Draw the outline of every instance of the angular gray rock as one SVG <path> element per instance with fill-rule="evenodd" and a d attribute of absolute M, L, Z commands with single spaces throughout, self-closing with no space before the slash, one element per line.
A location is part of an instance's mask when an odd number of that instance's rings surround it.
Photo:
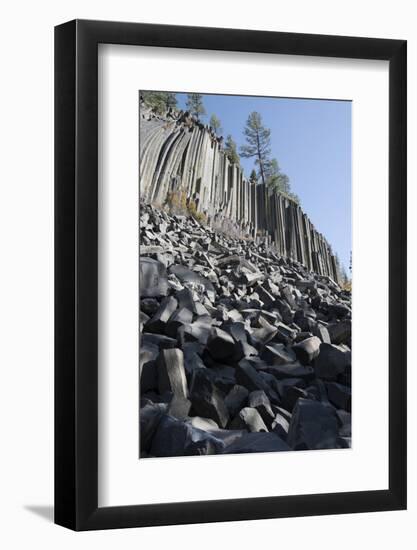
<path fill-rule="evenodd" d="M 225 399 L 225 404 L 228 410 L 230 418 L 234 418 L 242 408 L 246 405 L 249 394 L 249 392 L 244 386 L 238 385 L 234 385 L 227 395 Z"/>
<path fill-rule="evenodd" d="M 334 382 L 330 382 L 326 384 L 328 399 L 336 408 L 345 410 L 351 412 L 351 388 Z"/>
<path fill-rule="evenodd" d="M 166 405 L 160 404 L 147 404 L 140 409 L 139 419 L 140 421 L 139 433 L 140 437 L 140 452 L 148 452 L 152 443 L 152 440 L 159 423 L 166 409 Z"/>
<path fill-rule="evenodd" d="M 269 452 L 288 451 L 292 449 L 277 435 L 273 433 L 261 433 L 249 433 L 239 438 L 231 444 L 226 446 L 222 454 L 260 453 L 263 452 Z"/>
<path fill-rule="evenodd" d="M 301 398 L 297 402 L 291 420 L 288 433 L 287 442 L 290 447 L 295 450 L 324 449 L 336 448 L 338 436 L 338 423 L 335 410 L 331 406 L 315 401 Z"/>
<path fill-rule="evenodd" d="M 266 231 L 269 221 L 256 217 L 246 225 L 223 225 L 232 211 L 227 205 L 227 186 L 224 205 L 203 211 L 202 181 L 193 188 L 200 193 L 187 198 L 204 218 L 202 223 L 183 212 L 174 213 L 167 201 L 163 211 L 141 201 L 140 228 L 141 260 L 149 283 L 141 297 L 139 318 L 140 392 L 142 435 L 146 437 L 140 456 L 170 456 L 230 452 L 264 452 L 291 448 L 285 440 L 291 441 L 292 449 L 347 447 L 351 440 L 350 401 L 351 385 L 351 319 L 350 292 L 341 289 L 334 280 L 333 266 L 324 244 L 305 217 L 294 218 L 295 210 L 287 201 L 259 195 L 261 188 L 252 189 L 253 195 L 284 228 L 286 238 L 281 242 L 278 231 L 272 240 Z M 246 216 L 247 189 L 239 182 L 241 197 L 236 195 L 236 208 L 241 198 L 240 214 Z M 308 414 L 304 414 L 303 401 L 309 402 Z M 187 140 L 193 134 L 187 129 L 182 136 Z M 177 182 L 171 179 L 170 188 L 175 192 Z M 336 419 L 336 428 L 332 432 L 331 418 Z M 151 114 L 151 120 L 157 121 L 159 115 Z M 249 433 L 250 429 L 270 430 Z M 178 143 L 165 151 L 175 151 Z M 144 278 L 141 271 L 141 290 Z M 160 174 L 162 183 L 166 175 Z"/>
<path fill-rule="evenodd" d="M 309 365 L 319 355 L 321 342 L 317 336 L 313 336 L 302 341 L 296 344 L 292 348 L 296 355 L 298 360 L 304 365 Z"/>
<path fill-rule="evenodd" d="M 145 332 L 158 333 L 164 333 L 168 322 L 172 315 L 178 307 L 178 302 L 173 296 L 169 296 L 162 301 L 159 308 L 154 314 L 147 322 L 144 326 Z"/>
<path fill-rule="evenodd" d="M 239 412 L 235 418 L 231 421 L 230 426 L 231 429 L 242 430 L 246 430 L 250 432 L 268 432 L 268 429 L 263 420 L 259 412 L 254 408 L 249 407 L 245 407 Z"/>
<path fill-rule="evenodd" d="M 219 454 L 223 452 L 225 448 L 224 443 L 209 432 L 198 429 L 187 423 L 164 414 L 161 418 L 153 436 L 150 452 L 151 456 L 165 457 L 191 455 L 198 455 Z"/>
<path fill-rule="evenodd" d="M 184 365 L 184 359 L 182 350 L 178 349 L 166 349 L 161 351 L 157 359 L 158 375 L 158 388 L 160 393 L 168 392 L 172 392 L 176 397 L 188 398 L 188 388 Z"/>
<path fill-rule="evenodd" d="M 229 421 L 229 413 L 224 401 L 224 394 L 215 386 L 209 373 L 202 369 L 198 369 L 193 374 L 191 386 L 191 394 L 190 398 L 192 403 L 192 409 L 195 415 L 211 419 L 215 421 L 220 428 L 225 428 Z"/>
<path fill-rule="evenodd" d="M 249 394 L 248 401 L 248 406 L 257 410 L 268 429 L 270 428 L 275 416 L 275 415 L 272 409 L 270 401 L 266 394 L 263 390 L 257 390 Z"/>
<path fill-rule="evenodd" d="M 322 343 L 320 346 L 320 353 L 314 361 L 314 368 L 317 377 L 327 380 L 336 380 L 339 375 L 344 374 L 351 365 L 351 351 L 342 347 L 331 344 L 326 344 Z"/>
<path fill-rule="evenodd" d="M 166 267 L 160 262 L 151 258 L 141 256 L 139 265 L 140 279 L 140 297 L 151 297 L 166 296 L 168 292 L 168 285 Z"/>

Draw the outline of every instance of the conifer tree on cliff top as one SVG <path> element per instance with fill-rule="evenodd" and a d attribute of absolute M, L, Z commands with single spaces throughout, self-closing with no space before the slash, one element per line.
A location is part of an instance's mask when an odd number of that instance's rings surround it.
<path fill-rule="evenodd" d="M 258 167 L 258 172 L 257 177 L 271 189 L 284 195 L 298 204 L 300 202 L 298 196 L 291 192 L 291 188 L 288 176 L 280 171 L 278 162 L 275 158 L 271 158 L 271 147 L 270 130 L 263 125 L 261 115 L 256 112 L 252 112 L 248 117 L 244 131 L 247 143 L 240 148 L 240 153 L 243 158 L 255 158 L 255 163 Z"/>
<path fill-rule="evenodd" d="M 148 91 L 142 91 L 141 95 L 145 103 L 148 107 L 152 109 L 159 114 L 164 114 L 170 108 L 177 108 L 177 101 L 176 94 L 170 92 Z"/>
<path fill-rule="evenodd" d="M 259 176 L 262 183 L 267 184 L 267 176 L 266 171 L 267 165 L 271 151 L 270 146 L 270 130 L 263 125 L 261 115 L 256 112 L 252 112 L 248 117 L 244 131 L 247 143 L 240 148 L 240 153 L 242 157 L 247 158 L 255 157 L 255 163 L 259 169 Z"/>
<path fill-rule="evenodd" d="M 216 134 L 220 132 L 221 132 L 222 128 L 221 127 L 221 122 L 219 118 L 214 114 L 212 114 L 210 119 L 209 124 L 213 130 Z"/>
<path fill-rule="evenodd" d="M 191 114 L 197 118 L 200 118 L 200 116 L 204 116 L 206 113 L 203 103 L 203 95 L 196 93 L 187 94 L 187 98 L 186 105 L 187 109 Z"/>
<path fill-rule="evenodd" d="M 224 150 L 226 155 L 231 163 L 239 165 L 240 164 L 240 160 L 239 156 L 237 152 L 237 146 L 231 135 L 229 134 L 226 139 Z"/>

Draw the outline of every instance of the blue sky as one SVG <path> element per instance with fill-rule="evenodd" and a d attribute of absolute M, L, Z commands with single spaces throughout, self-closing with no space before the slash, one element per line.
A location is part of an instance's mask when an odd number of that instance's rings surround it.
<path fill-rule="evenodd" d="M 224 136 L 230 133 L 239 147 L 244 143 L 243 128 L 250 112 L 256 111 L 261 114 L 264 125 L 271 129 L 271 143 L 272 157 L 276 157 L 282 171 L 288 175 L 292 189 L 300 198 L 302 207 L 318 231 L 322 232 L 337 253 L 348 274 L 351 245 L 351 102 L 344 101 L 256 97 L 246 96 L 203 95 L 203 100 L 207 115 L 201 119 L 206 123 L 214 112 L 221 121 Z M 247 177 L 254 166 L 254 159 L 242 159 L 241 163 Z M 177 94 L 178 103 L 181 108 L 185 108 L 186 94 Z"/>

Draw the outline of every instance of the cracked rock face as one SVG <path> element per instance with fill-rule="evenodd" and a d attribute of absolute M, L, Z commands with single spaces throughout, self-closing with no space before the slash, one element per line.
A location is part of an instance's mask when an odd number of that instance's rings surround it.
<path fill-rule="evenodd" d="M 251 239 L 242 239 L 218 232 L 190 217 L 171 215 L 142 202 L 140 212 L 140 443 L 141 457 L 223 454 L 345 448 L 351 444 L 351 295 L 329 277 L 312 272 L 300 263 L 281 256 L 265 242 L 260 244 Z"/>

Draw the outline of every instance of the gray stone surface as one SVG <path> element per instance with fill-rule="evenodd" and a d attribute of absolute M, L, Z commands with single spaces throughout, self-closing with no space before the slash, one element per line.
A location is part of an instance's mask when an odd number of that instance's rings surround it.
<path fill-rule="evenodd" d="M 224 200 L 220 205 L 214 187 L 212 199 L 216 207 L 207 202 L 206 171 L 199 182 L 189 173 L 184 177 L 183 165 L 173 163 L 168 187 L 165 172 L 159 172 L 159 183 L 146 183 L 140 207 L 140 238 L 141 262 L 148 282 L 140 300 L 139 331 L 141 410 L 139 414 L 146 442 L 140 456 L 174 456 L 230 452 L 258 452 L 345 447 L 350 444 L 351 330 L 350 292 L 341 289 L 335 281 L 330 253 L 301 210 L 281 197 L 265 196 L 261 188 L 250 188 L 256 209 L 249 213 L 245 186 L 235 178 L 222 192 Z M 181 184 L 188 200 L 204 218 L 202 223 L 185 212 L 173 212 L 161 199 Z M 223 180 L 210 181 L 216 187 L 231 176 L 222 174 Z M 213 160 L 220 163 L 222 153 L 219 147 Z M 269 220 L 257 218 L 258 207 L 263 217 L 268 211 Z M 273 234 L 267 229 L 278 223 L 279 228 Z M 197 157 L 200 145 L 192 137 Z M 252 429 L 265 429 L 270 431 L 247 433 Z M 165 132 L 154 117 L 158 132 Z M 241 196 L 228 196 L 238 188 Z M 158 196 L 148 197 L 153 188 Z"/>
<path fill-rule="evenodd" d="M 158 375 L 158 389 L 161 394 L 167 391 L 171 392 L 176 396 L 186 398 L 188 397 L 188 388 L 184 365 L 184 359 L 182 350 L 178 349 L 167 349 L 161 351 L 157 359 Z"/>
<path fill-rule="evenodd" d="M 259 412 L 255 408 L 249 407 L 245 407 L 240 411 L 230 424 L 230 428 L 240 430 L 246 430 L 250 432 L 268 432 L 268 429 L 263 420 Z"/>
<path fill-rule="evenodd" d="M 223 451 L 224 454 L 235 454 L 246 453 L 287 451 L 291 450 L 284 440 L 274 433 L 261 433 L 249 433 L 241 437 L 231 444 L 225 447 Z"/>
<path fill-rule="evenodd" d="M 151 258 L 145 257 L 142 256 L 140 262 L 140 296 L 145 297 L 166 296 L 168 292 L 168 286 L 166 269 L 164 265 L 160 262 Z"/>
<path fill-rule="evenodd" d="M 314 359 L 319 355 L 320 351 L 320 347 L 321 341 L 317 336 L 313 336 L 294 345 L 293 349 L 298 359 L 303 365 L 307 365 L 311 364 Z"/>
<path fill-rule="evenodd" d="M 304 450 L 337 448 L 338 430 L 338 423 L 336 413 L 332 407 L 313 400 L 305 399 L 299 399 L 293 413 L 288 433 L 287 442 L 290 447 L 296 450 Z"/>

